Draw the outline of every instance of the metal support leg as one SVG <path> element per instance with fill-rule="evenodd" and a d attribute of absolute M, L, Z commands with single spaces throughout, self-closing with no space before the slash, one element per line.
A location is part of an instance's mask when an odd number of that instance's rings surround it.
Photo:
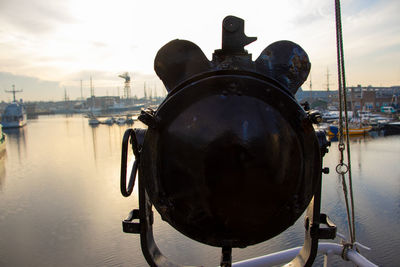
<path fill-rule="evenodd" d="M 223 247 L 222 249 L 221 262 L 220 266 L 223 267 L 231 267 L 232 263 L 232 248 L 230 247 Z"/>

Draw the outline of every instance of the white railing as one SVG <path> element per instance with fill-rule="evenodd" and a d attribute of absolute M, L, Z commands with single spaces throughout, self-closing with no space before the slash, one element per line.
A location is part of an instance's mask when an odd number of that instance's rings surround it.
<path fill-rule="evenodd" d="M 289 262 L 299 254 L 301 247 L 294 248 L 278 252 L 267 255 L 238 262 L 232 264 L 232 266 L 237 267 L 263 267 L 268 266 L 283 265 Z M 318 249 L 318 253 L 324 254 L 324 267 L 330 266 L 331 257 L 335 255 L 341 257 L 342 257 L 344 246 L 339 244 L 333 243 L 319 243 Z M 371 267 L 378 266 L 371 262 L 355 250 L 350 248 L 346 250 L 346 256 L 348 260 L 353 263 L 357 266 L 364 267 Z"/>

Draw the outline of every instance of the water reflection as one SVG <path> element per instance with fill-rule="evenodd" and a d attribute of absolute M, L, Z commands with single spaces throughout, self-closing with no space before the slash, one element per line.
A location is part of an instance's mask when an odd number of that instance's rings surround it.
<path fill-rule="evenodd" d="M 369 135 L 353 135 L 348 137 L 350 137 L 350 156 L 352 160 L 351 164 L 351 168 L 354 169 L 354 166 L 357 166 L 357 170 L 361 172 L 362 166 L 362 161 L 361 156 L 362 144 L 364 144 L 373 140 L 373 138 Z M 337 137 L 329 139 L 332 143 L 331 147 L 336 150 L 339 145 L 339 142 Z M 344 151 L 343 154 L 344 161 L 347 165 L 347 151 Z M 346 140 L 344 140 L 344 144 L 347 145 Z M 338 163 L 340 161 L 339 160 L 340 156 L 338 159 Z"/>
<path fill-rule="evenodd" d="M 372 140 L 373 138 L 373 136 L 369 134 L 364 134 L 366 135 L 351 135 L 349 136 L 350 140 L 350 142 L 354 142 L 365 141 Z M 328 136 L 328 139 L 332 142 L 338 142 L 339 140 L 338 136 L 336 135 L 334 136 Z"/>
<path fill-rule="evenodd" d="M 27 127 L 25 126 L 26 127 L 16 128 L 3 129 L 3 131 L 6 135 L 7 140 L 6 141 L 9 148 L 8 151 L 10 151 L 17 152 L 19 161 L 21 162 L 25 159 L 27 150 L 26 147 L 27 143 L 26 139 L 26 135 Z"/>
<path fill-rule="evenodd" d="M 137 235 L 123 234 L 120 222 L 132 208 L 137 208 L 137 191 L 129 198 L 123 198 L 119 191 L 119 174 L 122 136 L 128 126 L 100 125 L 94 128 L 89 126 L 87 118 L 76 116 L 66 118 L 62 116 L 44 116 L 29 124 L 23 129 L 10 131 L 7 135 L 7 158 L 0 161 L 0 266 L 53 266 L 57 265 L 70 266 L 148 266 L 140 249 L 140 241 Z M 394 230 L 400 219 L 400 136 L 389 138 L 371 138 L 359 137 L 351 139 L 352 164 L 356 203 L 357 240 L 373 249 L 364 255 L 381 266 L 396 266 L 400 259 L 396 250 L 400 243 L 400 233 Z M 221 250 L 187 239 L 167 224 L 155 213 L 155 238 L 161 250 L 175 262 L 192 265 L 215 266 L 219 264 Z M 334 170 L 339 158 L 337 142 L 333 142 L 329 152 L 324 158 L 324 167 L 331 168 L 331 173 L 323 176 L 322 211 L 328 214 L 338 226 L 341 233 L 346 233 L 347 225 L 341 182 Z M 275 252 L 279 250 L 302 245 L 304 236 L 303 218 L 300 218 L 292 227 L 273 239 L 245 249 L 234 249 L 233 256 L 235 261 Z M 145 127 L 135 121 L 134 127 Z M 30 218 L 28 222 L 20 218 Z"/>
<path fill-rule="evenodd" d="M 3 191 L 3 187 L 5 183 L 6 169 L 5 165 L 6 157 L 7 157 L 6 150 L 2 150 L 4 151 L 0 152 L 0 191 Z"/>
<path fill-rule="evenodd" d="M 92 140 L 93 154 L 94 160 L 96 164 L 97 167 L 97 136 L 96 138 L 97 125 L 95 126 L 91 126 L 90 129 L 91 127 Z"/>

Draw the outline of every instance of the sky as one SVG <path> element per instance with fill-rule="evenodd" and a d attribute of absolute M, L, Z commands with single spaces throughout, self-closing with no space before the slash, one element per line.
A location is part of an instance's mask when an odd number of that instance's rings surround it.
<path fill-rule="evenodd" d="M 17 90 L 23 90 L 17 97 L 29 101 L 47 100 L 58 101 L 64 99 L 65 91 L 70 99 L 90 96 L 90 77 L 92 77 L 95 95 L 122 95 L 123 80 L 117 76 L 127 71 L 132 77 L 132 95 L 143 97 L 145 84 L 152 94 L 163 95 L 165 90 L 153 69 L 154 57 L 161 46 L 174 39 L 185 39 L 196 43 L 211 61 L 213 51 L 221 47 L 221 27 L 223 18 L 229 14 L 245 19 L 245 32 L 247 36 L 256 36 L 259 40 L 245 47 L 255 60 L 264 48 L 277 40 L 290 40 L 299 44 L 307 53 L 312 64 L 311 75 L 302 88 L 309 91 L 311 79 L 313 90 L 326 90 L 328 82 L 331 90 L 337 89 L 336 46 L 334 0 L 282 0 L 246 1 L 226 0 L 214 1 L 140 0 L 115 0 L 111 1 L 91 0 L 0 0 L 0 101 L 11 101 L 12 95 L 6 92 L 14 83 Z M 386 86 L 400 85 L 400 0 L 347 0 L 342 2 L 342 21 L 347 86 L 363 85 Z M 82 79 L 82 92 L 79 86 Z"/>

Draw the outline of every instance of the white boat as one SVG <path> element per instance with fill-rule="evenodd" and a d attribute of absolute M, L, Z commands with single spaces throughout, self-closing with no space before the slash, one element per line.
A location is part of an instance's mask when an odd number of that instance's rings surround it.
<path fill-rule="evenodd" d="M 13 93 L 13 102 L 8 105 L 5 109 L 2 115 L 2 119 L 1 123 L 3 128 L 16 128 L 23 127 L 27 122 L 27 114 L 24 106 L 22 102 L 23 101 L 16 101 L 15 94 L 15 93 L 23 91 L 17 91 L 15 90 L 15 86 L 13 84 L 13 89 L 10 91 L 5 91 L 8 92 Z"/>
<path fill-rule="evenodd" d="M 122 125 L 126 123 L 126 119 L 122 117 L 120 117 L 116 119 L 116 123 L 119 125 Z"/>
<path fill-rule="evenodd" d="M 377 115 L 373 114 L 375 115 L 370 116 L 368 122 L 371 126 L 376 127 L 382 127 L 387 124 L 391 122 L 392 120 L 393 119 L 388 117 Z"/>
<path fill-rule="evenodd" d="M 339 111 L 328 111 L 323 113 L 322 112 L 322 117 L 325 122 L 331 122 L 339 119 Z"/>
<path fill-rule="evenodd" d="M 126 120 L 126 124 L 129 124 L 130 125 L 134 123 L 134 119 L 129 115 L 127 115 Z"/>
<path fill-rule="evenodd" d="M 112 116 L 111 118 L 106 119 L 103 123 L 109 125 L 110 125 L 114 124 L 115 120 Z"/>
<path fill-rule="evenodd" d="M 89 125 L 94 126 L 99 125 L 100 123 L 100 122 L 96 117 L 92 116 L 93 117 L 90 117 L 88 121 Z"/>

